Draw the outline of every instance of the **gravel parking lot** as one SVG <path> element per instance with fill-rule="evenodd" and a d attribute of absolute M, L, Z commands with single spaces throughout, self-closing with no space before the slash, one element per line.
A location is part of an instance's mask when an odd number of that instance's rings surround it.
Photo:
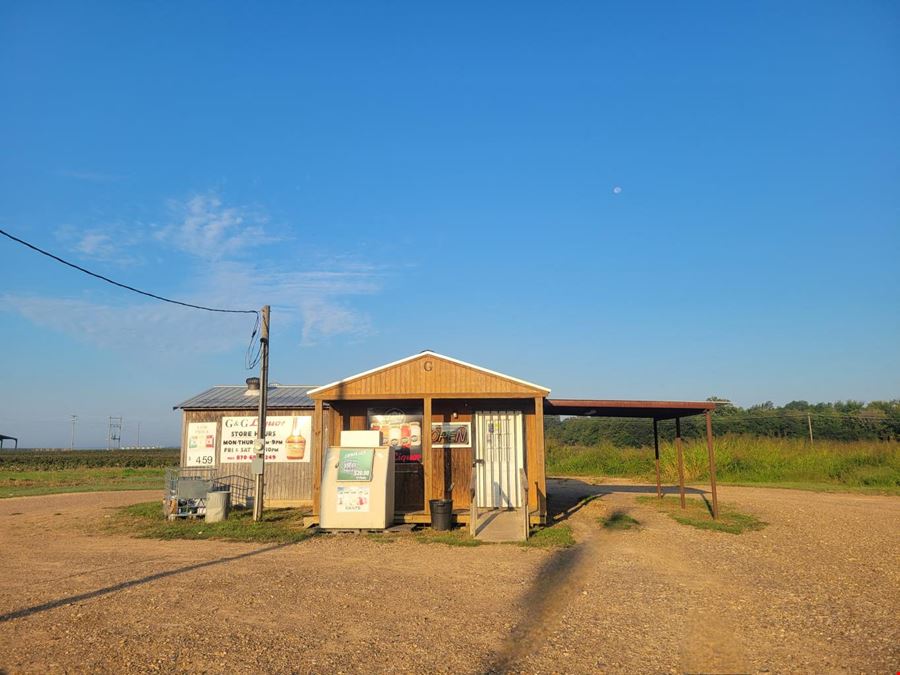
<path fill-rule="evenodd" d="M 770 523 L 765 529 L 736 536 L 682 526 L 650 506 L 635 504 L 635 495 L 654 489 L 629 485 L 591 485 L 566 479 L 550 482 L 553 505 L 568 508 L 590 493 L 603 495 L 567 516 L 579 544 L 566 550 L 545 551 L 504 544 L 466 548 L 401 539 L 388 544 L 357 535 L 324 535 L 286 546 L 200 541 L 152 541 L 107 534 L 101 528 L 112 507 L 157 498 L 159 493 L 100 493 L 9 499 L 0 502 L 0 668 L 10 672 L 160 671 L 177 672 L 365 672 L 394 670 L 417 672 L 599 672 L 896 671 L 900 666 L 900 498 L 753 488 L 720 488 L 720 499 Z M 642 522 L 638 530 L 605 531 L 596 519 L 620 508 Z"/>

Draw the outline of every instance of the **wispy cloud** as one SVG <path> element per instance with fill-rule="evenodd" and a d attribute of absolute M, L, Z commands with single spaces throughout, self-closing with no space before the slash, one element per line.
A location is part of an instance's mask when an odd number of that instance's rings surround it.
<path fill-rule="evenodd" d="M 145 237 L 141 228 L 127 228 L 120 225 L 112 225 L 87 229 L 80 229 L 70 225 L 64 225 L 56 230 L 56 238 L 81 258 L 128 265 L 135 264 L 139 259 L 136 247 Z"/>
<path fill-rule="evenodd" d="M 236 315 L 212 314 L 173 306 L 149 303 L 119 304 L 104 303 L 78 298 L 47 297 L 27 294 L 0 294 L 0 311 L 13 311 L 39 326 L 74 337 L 81 342 L 99 347 L 170 354 L 222 352 L 244 344 L 249 336 L 251 317 Z"/>
<path fill-rule="evenodd" d="M 226 206 L 220 196 L 214 192 L 193 195 L 184 201 L 173 200 L 169 202 L 169 209 L 176 222 L 164 226 L 156 231 L 154 236 L 159 241 L 173 246 L 196 257 L 207 259 L 224 259 L 252 248 L 275 240 L 264 228 L 267 218 L 262 214 L 246 207 Z"/>
<path fill-rule="evenodd" d="M 82 257 L 115 262 L 127 261 L 130 256 L 152 255 L 152 250 L 171 245 L 195 259 L 180 284 L 162 293 L 175 299 L 218 307 L 254 309 L 269 303 L 276 318 L 272 331 L 281 332 L 287 342 L 307 346 L 335 336 L 357 337 L 374 332 L 371 317 L 358 307 L 360 297 L 375 295 L 383 288 L 384 271 L 343 252 L 340 256 L 310 255 L 305 258 L 303 270 L 292 263 L 280 270 L 281 260 L 250 257 L 243 254 L 277 240 L 263 227 L 267 220 L 258 210 L 226 204 L 218 193 L 201 193 L 168 205 L 173 222 L 162 226 L 108 227 L 79 230 L 70 226 L 61 227 L 56 235 Z M 124 296 L 121 303 L 96 302 L 93 288 L 86 288 L 91 295 L 76 298 L 9 294 L 0 297 L 0 310 L 12 311 L 43 327 L 68 334 L 90 344 L 127 350 L 140 347 L 178 352 L 188 340 L 192 348 L 209 352 L 231 349 L 247 341 L 246 317 L 199 312 Z"/>

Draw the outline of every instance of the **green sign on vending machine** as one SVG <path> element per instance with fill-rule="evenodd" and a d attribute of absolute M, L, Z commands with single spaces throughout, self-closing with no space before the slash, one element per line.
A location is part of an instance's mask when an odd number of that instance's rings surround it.
<path fill-rule="evenodd" d="M 339 454 L 337 481 L 371 481 L 373 469 L 374 449 L 340 449 Z"/>

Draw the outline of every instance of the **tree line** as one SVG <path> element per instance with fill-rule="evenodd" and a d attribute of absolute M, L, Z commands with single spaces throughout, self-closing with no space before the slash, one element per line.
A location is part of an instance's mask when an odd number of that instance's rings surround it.
<path fill-rule="evenodd" d="M 844 401 L 825 403 L 810 403 L 806 401 L 794 401 L 782 406 L 776 406 L 770 401 L 744 408 L 714 396 L 706 400 L 715 401 L 719 404 L 712 414 L 714 434 L 737 434 L 767 437 L 794 438 L 809 437 L 811 424 L 813 439 L 850 441 L 867 440 L 900 440 L 900 400 L 868 402 Z M 609 442 L 621 447 L 639 447 L 653 444 L 652 422 L 646 419 L 571 417 L 562 419 L 558 416 L 547 416 L 545 420 L 545 435 L 548 442 L 563 445 L 595 445 L 602 442 Z M 701 415 L 682 419 L 682 434 L 686 439 L 705 436 L 705 418 Z M 659 430 L 662 438 L 671 438 L 674 434 L 674 420 L 659 421 Z"/>

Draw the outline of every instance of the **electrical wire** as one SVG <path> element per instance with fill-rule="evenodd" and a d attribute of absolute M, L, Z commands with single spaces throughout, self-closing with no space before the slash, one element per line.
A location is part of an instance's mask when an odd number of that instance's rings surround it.
<path fill-rule="evenodd" d="M 121 283 L 72 263 L 0 229 L 0 233 L 10 239 L 54 260 L 91 276 L 116 286 L 154 299 L 173 304 L 211 312 L 243 314 L 255 314 L 259 317 L 259 310 L 244 310 L 217 308 L 203 306 L 171 299 Z"/>
<path fill-rule="evenodd" d="M 259 363 L 261 351 L 261 344 L 255 340 L 260 328 L 261 316 L 259 310 L 245 310 L 218 308 L 194 304 L 168 298 L 121 283 L 73 263 L 0 229 L 0 233 L 7 238 L 56 261 L 90 276 L 126 290 L 167 303 L 210 312 L 234 314 L 254 314 L 256 319 L 247 350 L 245 360 L 245 364 L 248 370 L 255 368 Z M 253 351 L 254 343 L 259 344 L 254 355 Z"/>

